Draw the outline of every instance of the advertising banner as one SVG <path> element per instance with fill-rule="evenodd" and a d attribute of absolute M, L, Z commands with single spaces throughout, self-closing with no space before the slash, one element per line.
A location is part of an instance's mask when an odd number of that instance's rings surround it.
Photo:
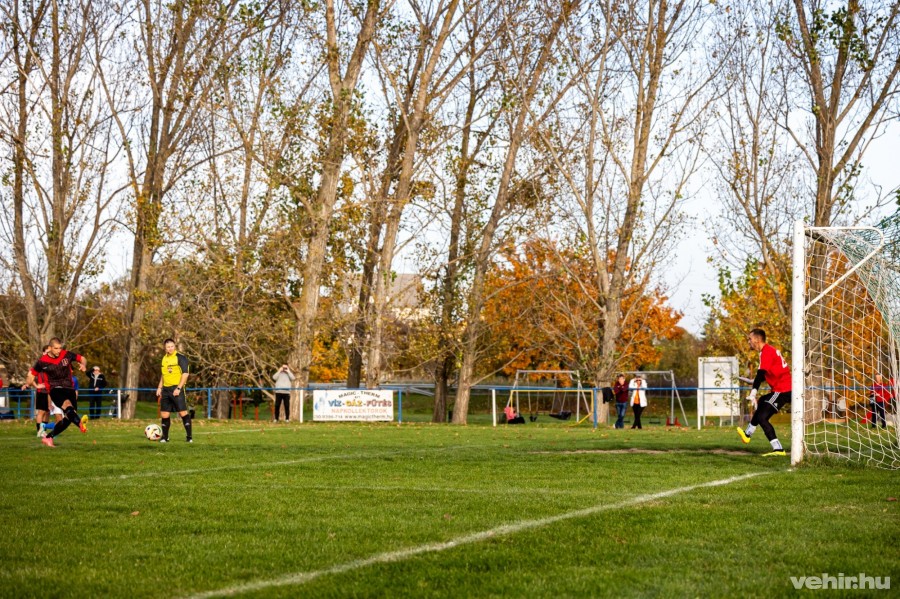
<path fill-rule="evenodd" d="M 343 390 L 313 390 L 313 421 L 393 421 L 394 392 L 390 390 L 347 389 Z"/>

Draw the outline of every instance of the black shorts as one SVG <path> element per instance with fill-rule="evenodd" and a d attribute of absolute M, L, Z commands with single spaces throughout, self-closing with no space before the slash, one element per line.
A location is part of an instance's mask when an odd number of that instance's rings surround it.
<path fill-rule="evenodd" d="M 77 410 L 77 391 L 73 388 L 58 387 L 50 389 L 50 398 L 52 401 L 58 408 L 63 409 L 63 405 L 66 400 L 70 401 L 74 409 Z"/>
<path fill-rule="evenodd" d="M 759 397 L 757 407 L 765 403 L 769 404 L 773 408 L 775 412 L 779 411 L 785 404 L 791 403 L 791 391 L 785 392 L 772 392 Z"/>
<path fill-rule="evenodd" d="M 37 392 L 35 396 L 35 410 L 49 412 L 49 395 L 44 392 Z"/>
<path fill-rule="evenodd" d="M 175 397 L 174 392 L 177 388 L 177 386 L 171 386 L 167 387 L 163 387 L 162 390 L 160 402 L 160 412 L 179 412 L 188 411 L 184 394 L 184 390 L 180 391 L 179 395 Z"/>

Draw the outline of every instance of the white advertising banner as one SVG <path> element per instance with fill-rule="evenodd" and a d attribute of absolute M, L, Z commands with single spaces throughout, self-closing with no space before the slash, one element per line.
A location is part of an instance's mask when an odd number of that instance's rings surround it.
<path fill-rule="evenodd" d="M 343 390 L 313 390 L 313 421 L 393 421 L 394 392 L 390 390 L 347 389 Z"/>
<path fill-rule="evenodd" d="M 740 417 L 740 399 L 738 371 L 738 357 L 700 357 L 698 361 L 698 429 L 705 417 Z"/>

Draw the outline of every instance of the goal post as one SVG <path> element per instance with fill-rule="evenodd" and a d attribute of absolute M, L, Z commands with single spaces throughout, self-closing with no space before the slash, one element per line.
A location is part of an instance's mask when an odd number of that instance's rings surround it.
<path fill-rule="evenodd" d="M 793 234 L 792 313 L 792 431 L 791 464 L 797 464 L 809 456 L 837 457 L 890 469 L 900 469 L 897 398 L 898 394 L 898 342 L 900 335 L 900 217 L 899 213 L 873 227 L 808 227 L 801 221 L 795 222 Z"/>

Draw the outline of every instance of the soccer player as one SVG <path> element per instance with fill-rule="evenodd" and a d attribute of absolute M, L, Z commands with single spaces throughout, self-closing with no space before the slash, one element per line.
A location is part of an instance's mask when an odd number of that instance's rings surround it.
<path fill-rule="evenodd" d="M 45 373 L 39 373 L 35 378 L 35 418 L 37 433 L 37 437 L 42 438 L 45 436 L 43 424 L 49 422 L 50 407 L 49 406 L 49 383 Z M 49 349 L 50 345 L 45 345 L 42 352 L 42 356 L 46 355 Z M 27 390 L 28 386 L 23 384 L 22 391 Z"/>
<path fill-rule="evenodd" d="M 49 399 L 63 410 L 65 417 L 58 421 L 51 432 L 42 438 L 42 443 L 50 448 L 55 446 L 53 439 L 66 430 L 70 424 L 76 424 L 83 434 L 87 432 L 86 424 L 87 416 L 78 416 L 77 411 L 77 396 L 73 383 L 73 367 L 76 363 L 82 372 L 86 371 L 86 360 L 83 356 L 70 352 L 62 348 L 62 342 L 57 338 L 52 338 L 49 343 L 49 347 L 46 353 L 42 355 L 29 372 L 25 383 L 25 387 L 33 385 L 40 374 L 45 374 L 49 392 Z"/>
<path fill-rule="evenodd" d="M 762 428 L 772 447 L 772 451 L 763 455 L 768 456 L 782 456 L 786 454 L 769 420 L 784 405 L 791 402 L 791 370 L 779 351 L 767 343 L 765 330 L 757 328 L 750 331 L 748 338 L 751 349 L 760 352 L 760 364 L 750 394 L 750 400 L 756 408 L 750 423 L 744 431 L 738 426 L 737 431 L 743 442 L 748 443 L 757 426 Z M 764 380 L 770 386 L 771 392 L 757 398 L 758 390 Z"/>
<path fill-rule="evenodd" d="M 171 423 L 170 415 L 172 411 L 177 411 L 181 417 L 186 433 L 186 441 L 192 444 L 192 425 L 183 392 L 189 373 L 189 364 L 187 359 L 184 355 L 177 352 L 174 340 L 170 338 L 165 340 L 164 345 L 166 353 L 163 357 L 161 365 L 162 373 L 156 394 L 160 399 L 160 410 L 162 433 L 161 443 L 169 443 L 169 430 Z"/>

